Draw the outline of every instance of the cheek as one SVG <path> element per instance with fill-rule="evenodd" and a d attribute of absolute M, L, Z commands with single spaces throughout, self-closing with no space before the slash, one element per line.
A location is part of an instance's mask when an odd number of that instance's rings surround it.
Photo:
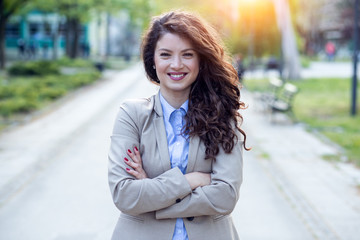
<path fill-rule="evenodd" d="M 192 65 L 192 67 L 193 71 L 198 72 L 199 72 L 200 64 L 200 63 L 196 61 L 197 62 L 193 62 Z"/>
<path fill-rule="evenodd" d="M 166 61 L 155 57 L 154 59 L 155 67 L 156 65 L 156 70 L 161 69 L 162 69 L 167 66 L 165 65 L 167 64 Z"/>

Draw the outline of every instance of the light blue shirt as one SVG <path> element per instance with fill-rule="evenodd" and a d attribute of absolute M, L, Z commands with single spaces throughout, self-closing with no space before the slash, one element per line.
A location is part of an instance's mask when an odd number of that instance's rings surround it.
<path fill-rule="evenodd" d="M 185 174 L 188 162 L 189 142 L 181 133 L 182 129 L 185 124 L 185 120 L 184 117 L 188 109 L 188 100 L 178 109 L 173 108 L 164 98 L 160 92 L 160 100 L 163 112 L 163 116 L 166 132 L 167 137 L 168 147 L 170 158 L 171 168 L 177 167 Z M 175 228 L 172 240 L 188 240 L 186 229 L 182 218 L 178 218 L 176 222 Z"/>

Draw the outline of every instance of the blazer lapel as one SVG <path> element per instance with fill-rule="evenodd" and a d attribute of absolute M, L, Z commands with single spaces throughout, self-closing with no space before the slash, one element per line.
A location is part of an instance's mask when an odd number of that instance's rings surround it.
<path fill-rule="evenodd" d="M 197 160 L 197 155 L 199 148 L 200 142 L 200 138 L 197 136 L 190 138 L 189 149 L 188 159 L 188 163 L 186 173 L 193 172 L 195 164 Z"/>
<path fill-rule="evenodd" d="M 159 149 L 160 159 L 161 164 L 163 167 L 164 171 L 171 169 L 170 158 L 168 149 L 168 145 L 167 141 L 166 132 L 164 124 L 163 115 L 161 104 L 159 96 L 159 91 L 158 93 L 155 97 L 154 109 L 156 113 L 156 116 L 153 123 L 155 127 L 155 130 L 157 145 Z"/>

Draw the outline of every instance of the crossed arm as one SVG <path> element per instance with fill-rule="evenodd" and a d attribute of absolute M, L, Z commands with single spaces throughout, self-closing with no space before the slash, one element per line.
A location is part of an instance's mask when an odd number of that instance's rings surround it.
<path fill-rule="evenodd" d="M 135 146 L 133 150 L 134 151 L 132 151 L 128 148 L 127 153 L 131 160 L 125 157 L 124 160 L 125 164 L 126 164 L 130 167 L 126 169 L 130 175 L 134 176 L 137 179 L 143 179 L 147 178 L 147 175 L 145 171 L 142 166 L 142 161 L 140 153 L 137 147 Z M 185 174 L 185 177 L 190 186 L 191 189 L 193 190 L 199 187 L 205 186 L 210 184 L 211 182 L 211 177 L 209 173 L 196 172 L 193 172 Z"/>
<path fill-rule="evenodd" d="M 234 147 L 232 154 L 220 153 L 221 157 L 213 163 L 212 171 L 210 174 L 198 172 L 193 172 L 183 175 L 181 171 L 177 168 L 169 169 L 158 176 L 154 178 L 149 178 L 143 168 L 141 158 L 139 151 L 135 148 L 128 154 L 127 161 L 119 159 L 120 149 L 124 149 L 124 145 L 120 146 L 115 144 L 110 152 L 110 164 L 109 178 L 110 186 L 112 192 L 115 205 L 123 212 L 132 215 L 136 215 L 148 212 L 155 211 L 157 219 L 189 217 L 207 215 L 229 214 L 235 206 L 239 196 L 239 190 L 242 180 L 242 164 L 241 147 Z M 181 198 L 181 202 L 175 201 Z"/>

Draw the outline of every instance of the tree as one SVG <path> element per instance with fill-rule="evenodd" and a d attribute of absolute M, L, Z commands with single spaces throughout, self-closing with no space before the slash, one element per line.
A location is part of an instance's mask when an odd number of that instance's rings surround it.
<path fill-rule="evenodd" d="M 30 0 L 0 0 L 0 69 L 4 69 L 6 61 L 5 52 L 5 30 L 7 22 L 10 17 L 18 12 L 19 12 L 22 8 L 23 10 Z"/>
<path fill-rule="evenodd" d="M 67 0 L 59 0 L 55 1 L 41 0 L 36 0 L 36 8 L 46 11 L 55 12 L 66 18 L 65 28 L 66 30 L 65 34 L 66 44 L 66 55 L 71 58 L 75 58 L 78 56 L 79 48 L 79 37 L 81 24 L 87 22 L 95 17 L 99 18 L 102 13 L 114 14 L 120 10 L 127 10 L 131 18 L 133 24 L 143 26 L 145 21 L 141 21 L 145 19 L 148 20 L 150 8 L 148 1 L 144 0 Z"/>
<path fill-rule="evenodd" d="M 329 17 L 328 14 L 320 14 L 323 12 L 323 8 L 329 0 L 319 0 L 315 1 L 297 0 L 295 4 L 293 0 L 293 5 L 297 5 L 296 11 L 292 11 L 295 13 L 294 20 L 295 26 L 298 32 L 304 40 L 304 44 L 301 49 L 303 53 L 311 56 L 317 54 L 322 48 L 323 37 L 322 35 L 321 24 L 324 20 L 325 17 Z"/>
<path fill-rule="evenodd" d="M 66 20 L 65 25 L 65 29 L 66 55 L 71 58 L 75 58 L 78 56 L 79 48 L 79 41 L 81 24 L 89 20 L 90 18 L 91 10 L 95 8 L 100 5 L 100 1 L 96 0 L 59 0 L 55 1 L 41 0 L 35 0 L 34 8 L 41 10 L 45 12 L 53 12 L 57 13 L 61 16 L 64 16 Z"/>
<path fill-rule="evenodd" d="M 197 12 L 212 24 L 221 35 L 228 49 L 232 53 L 240 53 L 245 56 L 252 56 L 261 57 L 265 55 L 280 55 L 280 35 L 279 30 L 276 24 L 276 19 L 274 7 L 270 0 L 254 1 L 229 1 L 207 0 L 206 4 L 201 0 L 156 0 L 156 12 L 158 13 L 172 9 L 183 9 Z"/>
<path fill-rule="evenodd" d="M 238 10 L 240 15 L 237 21 L 236 28 L 232 30 L 235 31 L 231 37 L 236 40 L 233 44 L 236 51 L 244 54 L 251 58 L 254 57 L 259 57 L 271 55 L 280 57 L 280 32 L 276 22 L 276 16 L 274 6 L 271 1 L 261 0 L 263 1 L 241 1 Z"/>
<path fill-rule="evenodd" d="M 298 79 L 301 77 L 300 74 L 301 69 L 299 55 L 296 43 L 296 39 L 291 16 L 288 0 L 274 0 L 276 11 L 277 18 L 282 37 L 282 48 L 283 60 L 285 76 L 287 78 L 294 79 Z"/>

